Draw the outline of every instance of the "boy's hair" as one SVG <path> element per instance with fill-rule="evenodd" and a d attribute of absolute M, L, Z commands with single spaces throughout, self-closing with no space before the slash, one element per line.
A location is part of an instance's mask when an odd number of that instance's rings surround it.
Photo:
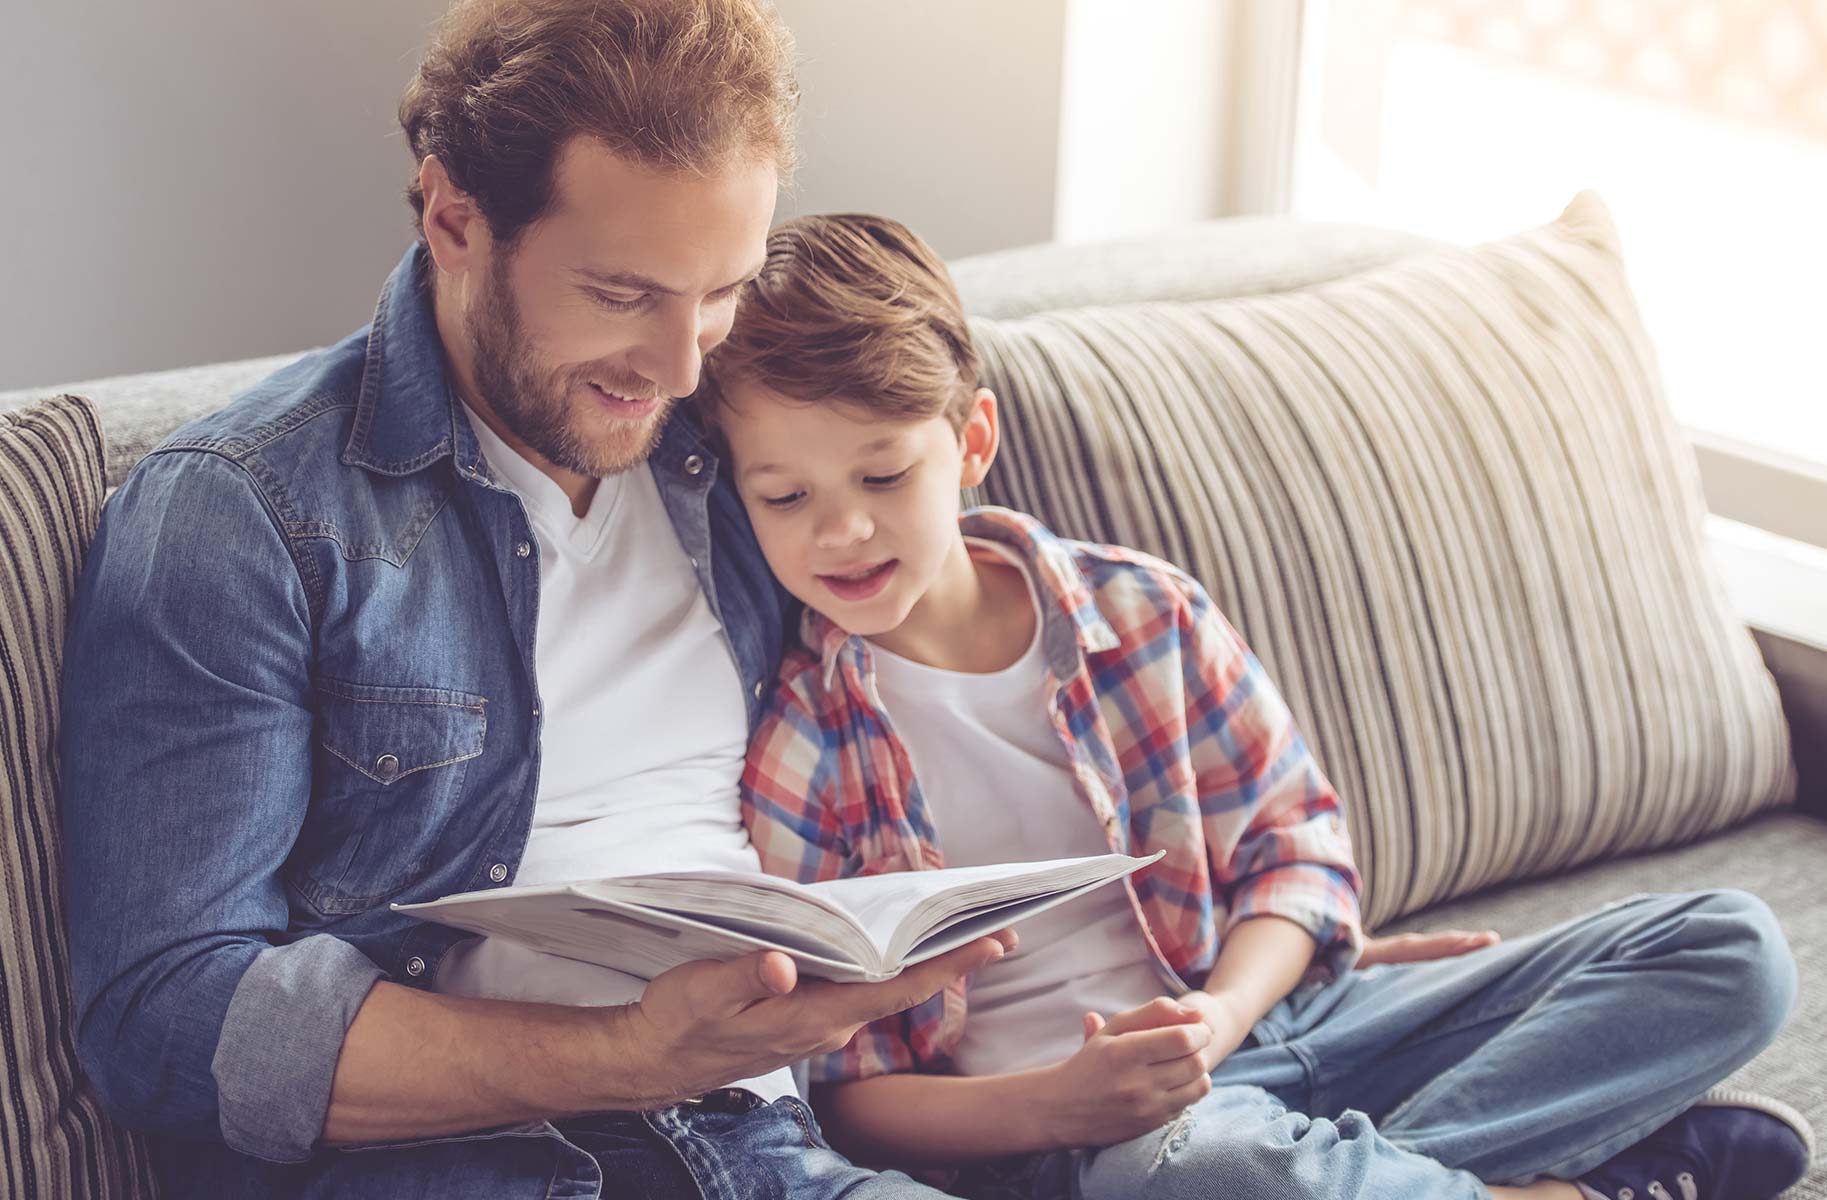
<path fill-rule="evenodd" d="M 966 421 L 977 386 L 979 364 L 960 299 L 941 257 L 902 224 L 876 215 L 839 214 L 801 217 L 781 225 L 770 235 L 765 267 L 741 297 L 730 336 L 707 356 L 704 382 L 697 395 L 700 409 L 711 424 L 727 401 L 722 390 L 738 381 L 755 382 L 789 399 L 809 404 L 837 401 L 883 419 L 902 420 L 944 416 L 957 430 Z"/>
<path fill-rule="evenodd" d="M 424 202 L 416 166 L 435 153 L 457 187 L 476 201 L 495 239 L 510 244 L 546 211 L 552 199 L 554 167 L 560 150 L 573 135 L 588 135 L 635 163 L 674 173 L 704 173 L 745 157 L 774 161 L 785 177 L 795 164 L 793 117 L 798 98 L 791 36 L 766 0 L 460 0 L 442 19 L 436 39 L 402 97 L 398 116 L 415 159 L 415 172 L 406 192 L 422 239 Z"/>

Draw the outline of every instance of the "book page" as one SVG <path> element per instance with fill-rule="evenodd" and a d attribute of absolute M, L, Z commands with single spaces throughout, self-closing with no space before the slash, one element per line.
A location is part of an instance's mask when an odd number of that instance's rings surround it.
<path fill-rule="evenodd" d="M 1108 882 L 1156 860 L 1142 859 L 1116 854 L 1066 859 L 872 875 L 808 885 L 807 889 L 835 901 L 849 911 L 882 955 L 885 966 L 898 966 L 897 958 L 949 917 L 967 910 L 1075 888 L 1089 882 Z"/>
<path fill-rule="evenodd" d="M 648 980 L 681 963 L 705 959 L 726 961 L 764 948 L 787 953 L 805 975 L 847 982 L 889 978 L 894 972 L 833 957 L 807 938 L 789 929 L 745 930 L 722 928 L 682 915 L 646 908 L 589 892 L 590 885 L 551 885 L 466 894 L 425 904 L 395 906 L 399 911 L 475 933 L 501 937 L 543 952 L 609 967 Z"/>

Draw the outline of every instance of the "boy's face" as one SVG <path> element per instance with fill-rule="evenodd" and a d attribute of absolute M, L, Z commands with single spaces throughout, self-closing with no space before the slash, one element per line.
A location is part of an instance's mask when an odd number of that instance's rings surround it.
<path fill-rule="evenodd" d="M 970 570 L 959 532 L 960 488 L 980 483 L 996 448 L 994 400 L 986 389 L 977 391 L 969 418 L 960 432 L 942 417 L 897 422 L 871 417 L 858 407 L 797 403 L 753 382 L 736 382 L 725 390 L 726 405 L 719 419 L 731 449 L 738 489 L 772 570 L 791 593 L 853 635 L 876 636 L 899 629 L 922 599 L 959 569 Z"/>

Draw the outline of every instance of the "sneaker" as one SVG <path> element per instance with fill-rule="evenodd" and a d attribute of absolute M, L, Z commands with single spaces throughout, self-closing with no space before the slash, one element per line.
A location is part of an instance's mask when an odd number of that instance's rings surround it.
<path fill-rule="evenodd" d="M 1594 1200 L 1772 1200 L 1808 1171 L 1813 1151 L 1813 1130 L 1799 1112 L 1781 1102 L 1752 1093 L 1715 1089 L 1678 1117 L 1576 1181 L 1584 1194 Z"/>

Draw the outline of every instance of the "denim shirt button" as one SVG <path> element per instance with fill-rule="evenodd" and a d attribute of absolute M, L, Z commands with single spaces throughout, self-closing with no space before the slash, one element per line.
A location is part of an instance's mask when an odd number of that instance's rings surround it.
<path fill-rule="evenodd" d="M 499 863 L 495 863 L 489 870 L 489 878 L 496 883 L 502 883 L 508 878 L 509 870 L 505 864 Z"/>
<path fill-rule="evenodd" d="M 526 541 L 520 541 L 515 544 L 514 551 L 517 557 L 524 558 L 530 557 L 531 549 L 530 544 Z"/>
<path fill-rule="evenodd" d="M 399 776 L 400 762 L 396 755 L 389 753 L 380 756 L 376 761 L 374 768 L 374 774 L 385 783 Z"/>
<path fill-rule="evenodd" d="M 408 975 L 416 978 L 423 975 L 426 969 L 426 963 L 421 957 L 413 956 L 406 962 L 406 971 Z"/>
<path fill-rule="evenodd" d="M 683 464 L 685 472 L 689 475 L 696 476 L 701 473 L 705 465 L 702 456 L 694 454 L 687 457 Z"/>
<path fill-rule="evenodd" d="M 758 699 L 762 697 L 764 689 L 764 682 L 758 681 L 754 684 L 753 691 L 754 696 Z"/>

